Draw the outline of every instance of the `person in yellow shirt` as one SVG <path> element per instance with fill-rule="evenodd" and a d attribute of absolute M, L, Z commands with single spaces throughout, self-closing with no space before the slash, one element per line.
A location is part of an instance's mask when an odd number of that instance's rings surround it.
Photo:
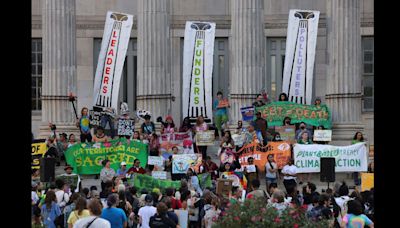
<path fill-rule="evenodd" d="M 83 197 L 79 197 L 76 202 L 75 210 L 72 212 L 71 212 L 69 217 L 67 221 L 68 224 L 68 228 L 73 228 L 73 226 L 77 220 L 82 218 L 90 216 L 90 214 L 89 210 L 85 209 L 87 208 L 87 201 Z"/>

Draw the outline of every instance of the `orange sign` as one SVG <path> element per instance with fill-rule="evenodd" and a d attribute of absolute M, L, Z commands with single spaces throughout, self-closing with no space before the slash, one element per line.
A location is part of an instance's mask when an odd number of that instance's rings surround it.
<path fill-rule="evenodd" d="M 275 163 L 277 164 L 279 169 L 283 168 L 284 165 L 286 165 L 288 160 L 291 156 L 291 147 L 289 143 L 285 141 L 275 142 L 269 142 L 266 146 L 262 147 L 261 145 L 254 141 L 253 142 L 243 147 L 238 152 L 242 153 L 239 158 L 240 165 L 248 165 L 247 160 L 250 156 L 254 158 L 254 164 L 258 166 L 259 171 L 265 172 L 265 165 L 267 162 L 267 158 L 269 154 L 273 154 Z"/>
<path fill-rule="evenodd" d="M 220 108 L 229 107 L 229 103 L 228 99 L 222 99 L 224 100 L 220 100 L 218 104 L 217 108 Z"/>

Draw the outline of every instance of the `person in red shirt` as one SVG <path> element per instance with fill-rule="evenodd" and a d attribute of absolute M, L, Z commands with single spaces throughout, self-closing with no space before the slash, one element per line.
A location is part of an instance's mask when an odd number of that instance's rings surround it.
<path fill-rule="evenodd" d="M 137 173 L 141 174 L 145 174 L 146 172 L 141 166 L 140 168 L 140 163 L 139 159 L 135 159 L 134 162 L 133 166 L 127 171 L 128 174 Z"/>
<path fill-rule="evenodd" d="M 174 196 L 174 188 L 167 188 L 166 191 L 166 196 L 170 198 L 171 202 L 171 208 L 174 209 L 178 209 L 182 208 L 182 206 L 181 201 L 176 199 Z"/>

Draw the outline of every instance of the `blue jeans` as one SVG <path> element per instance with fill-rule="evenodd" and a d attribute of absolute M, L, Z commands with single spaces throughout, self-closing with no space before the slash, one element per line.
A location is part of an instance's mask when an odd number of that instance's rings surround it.
<path fill-rule="evenodd" d="M 269 185 L 272 183 L 277 183 L 277 178 L 273 178 L 265 177 L 266 183 L 266 187 L 268 192 Z"/>
<path fill-rule="evenodd" d="M 111 135 L 111 138 L 114 138 L 115 136 L 114 123 L 112 118 L 108 115 L 102 115 L 101 120 L 101 126 L 105 129 L 107 125 L 108 122 L 110 126 Z"/>

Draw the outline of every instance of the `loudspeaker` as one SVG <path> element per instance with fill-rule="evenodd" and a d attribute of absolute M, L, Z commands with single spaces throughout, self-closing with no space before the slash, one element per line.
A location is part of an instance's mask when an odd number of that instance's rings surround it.
<path fill-rule="evenodd" d="M 331 158 L 325 157 L 324 158 L 320 158 L 320 165 L 321 163 L 320 170 L 320 181 L 323 182 L 335 182 L 335 158 Z"/>
<path fill-rule="evenodd" d="M 55 180 L 55 158 L 41 158 L 40 161 L 40 181 L 43 182 L 54 182 Z"/>

